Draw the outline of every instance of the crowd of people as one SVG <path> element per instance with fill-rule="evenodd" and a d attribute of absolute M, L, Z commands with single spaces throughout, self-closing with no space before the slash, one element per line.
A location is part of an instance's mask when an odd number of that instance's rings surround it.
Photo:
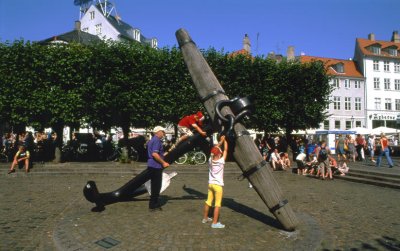
<path fill-rule="evenodd" d="M 388 139 L 384 133 L 377 136 L 372 134 L 367 136 L 367 140 L 362 134 L 352 135 L 351 134 L 343 135 L 339 134 L 335 142 L 335 155 L 332 154 L 325 140 L 315 144 L 309 139 L 305 137 L 293 137 L 289 142 L 284 136 L 274 136 L 269 134 L 262 138 L 259 134 L 256 138 L 255 142 L 264 158 L 270 165 L 273 170 L 288 170 L 292 168 L 297 174 L 317 177 L 323 179 L 333 179 L 334 174 L 343 176 L 347 174 L 349 170 L 349 162 L 364 161 L 368 159 L 376 165 L 376 167 L 380 167 L 383 155 L 386 157 L 389 167 L 392 168 L 394 164 L 390 156 L 393 152 L 392 146 L 396 144 L 395 139 Z M 292 161 L 289 157 L 289 148 L 292 155 Z"/>
<path fill-rule="evenodd" d="M 39 132 L 33 133 L 28 131 L 17 134 L 13 133 L 5 133 L 0 142 L 0 151 L 3 162 L 11 162 L 12 166 L 10 169 L 11 172 L 15 172 L 16 162 L 21 170 L 24 166 L 27 172 L 32 168 L 34 163 L 41 163 L 53 161 L 56 157 L 56 148 L 59 147 L 60 151 L 59 161 L 63 162 L 70 161 L 109 161 L 116 160 L 120 157 L 122 145 L 121 139 L 115 139 L 110 135 L 106 135 L 98 133 L 73 133 L 71 139 L 66 142 L 60 143 L 57 139 L 57 134 L 54 132 L 49 133 Z M 135 151 L 136 160 L 146 160 L 145 146 L 146 140 L 145 136 L 133 135 L 124 142 L 128 148 L 128 152 Z M 17 156 L 22 152 L 27 155 L 27 164 L 23 165 L 22 161 L 16 161 Z"/>
<path fill-rule="evenodd" d="M 376 167 L 380 167 L 382 157 L 385 156 L 389 165 L 389 168 L 392 168 L 394 164 L 390 156 L 394 151 L 392 147 L 393 145 L 397 145 L 396 139 L 388 139 L 384 133 L 382 133 L 378 136 L 372 134 L 368 135 L 367 139 L 363 136 L 358 133 L 354 139 L 351 135 L 347 135 L 344 138 L 343 135 L 339 135 L 336 141 L 336 148 L 338 160 L 349 161 L 365 161 L 369 158 L 372 162 L 376 163 Z"/>
<path fill-rule="evenodd" d="M 271 168 L 275 171 L 278 170 L 294 170 L 299 175 L 307 175 L 317 177 L 323 179 L 333 179 L 333 174 L 346 175 L 349 169 L 346 160 L 341 160 L 337 161 L 332 155 L 330 150 L 325 141 L 321 141 L 319 144 L 313 143 L 310 139 L 303 137 L 294 137 L 288 142 L 284 136 L 278 136 L 267 135 L 263 138 L 258 136 L 255 140 L 255 142 L 263 156 L 264 160 L 270 163 Z M 289 152 L 291 151 L 292 161 L 289 156 Z"/>
<path fill-rule="evenodd" d="M 54 159 L 56 142 L 57 137 L 56 133 L 46 133 L 38 132 L 34 134 L 31 132 L 24 132 L 19 134 L 9 133 L 5 133 L 2 138 L 0 147 L 3 155 L 6 156 L 9 161 L 12 162 L 11 172 L 15 171 L 15 167 L 18 163 L 20 169 L 25 166 L 26 172 L 29 172 L 29 169 L 32 165 L 33 161 L 39 162 L 49 161 Z M 22 155 L 24 161 L 20 160 L 20 155 Z"/>

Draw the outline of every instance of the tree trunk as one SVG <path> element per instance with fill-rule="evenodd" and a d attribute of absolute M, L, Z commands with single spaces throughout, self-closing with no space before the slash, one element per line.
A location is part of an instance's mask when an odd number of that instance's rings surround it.
<path fill-rule="evenodd" d="M 290 206 L 287 201 L 282 199 L 282 193 L 272 174 L 272 172 L 268 165 L 264 160 L 250 136 L 246 134 L 246 128 L 240 123 L 235 123 L 234 128 L 236 135 L 242 135 L 236 137 L 233 155 L 236 161 L 241 169 L 253 186 L 260 197 L 286 230 L 294 230 L 298 222 Z M 185 30 L 181 29 L 176 32 L 176 36 L 184 57 L 185 62 L 188 68 L 195 86 L 202 101 L 213 123 L 213 128 L 218 131 L 221 130 L 215 110 L 215 104 L 219 101 L 229 99 L 224 93 L 221 86 L 201 53 Z M 221 111 L 222 115 L 233 114 L 230 108 L 226 106 Z"/>
<path fill-rule="evenodd" d="M 63 144 L 63 133 L 64 125 L 61 123 L 57 123 L 52 127 L 57 136 L 57 137 L 54 143 L 53 141 L 54 147 L 54 157 L 53 162 L 56 163 L 61 163 L 61 148 Z"/>
<path fill-rule="evenodd" d="M 122 146 L 126 147 L 128 143 L 129 133 L 129 124 L 125 123 L 127 124 L 122 125 L 121 128 L 122 126 L 123 135 Z"/>

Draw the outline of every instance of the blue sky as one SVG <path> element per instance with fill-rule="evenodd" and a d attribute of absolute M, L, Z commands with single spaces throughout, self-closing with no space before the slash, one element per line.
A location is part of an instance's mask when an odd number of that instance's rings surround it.
<path fill-rule="evenodd" d="M 155 0 L 151 1 L 137 0 L 113 0 L 117 11 L 124 21 L 134 27 L 139 28 L 145 37 L 156 37 L 159 42 L 159 47 L 170 47 L 176 45 L 175 31 L 180 28 L 185 28 L 199 47 L 205 49 L 211 47 L 229 52 L 241 49 L 243 37 L 247 33 L 251 40 L 253 54 L 260 54 L 265 55 L 271 51 L 285 55 L 288 46 L 294 46 L 296 56 L 303 52 L 307 55 L 345 59 L 353 57 L 356 38 L 367 38 L 368 33 L 374 33 L 377 40 L 384 40 L 389 41 L 394 30 L 400 30 L 400 0 L 245 0 L 167 0 Z M 70 31 L 74 28 L 74 21 L 79 19 L 79 7 L 74 5 L 74 0 L 0 0 L 0 41 L 5 42 L 23 38 L 24 40 L 37 41 Z"/>

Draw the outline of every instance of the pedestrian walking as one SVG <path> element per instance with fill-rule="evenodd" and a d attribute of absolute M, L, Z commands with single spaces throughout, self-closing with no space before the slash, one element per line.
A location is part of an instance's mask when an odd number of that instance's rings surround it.
<path fill-rule="evenodd" d="M 368 140 L 368 148 L 370 155 L 370 160 L 375 163 L 376 161 L 374 159 L 374 154 L 375 150 L 374 152 L 375 146 L 375 136 L 374 134 L 370 134 Z"/>
<path fill-rule="evenodd" d="M 343 134 L 339 134 L 338 137 L 338 138 L 335 143 L 338 159 L 338 161 L 341 161 L 341 159 L 346 160 L 346 156 L 345 149 L 348 148 L 347 143 L 345 139 L 342 135 Z"/>
<path fill-rule="evenodd" d="M 392 168 L 393 166 L 393 162 L 390 156 L 390 152 L 389 147 L 388 140 L 383 132 L 382 134 L 381 132 L 380 145 L 381 149 L 382 149 L 380 154 L 378 156 L 376 163 L 376 167 L 380 167 L 382 157 L 384 154 L 388 162 L 389 166 L 389 168 Z"/>

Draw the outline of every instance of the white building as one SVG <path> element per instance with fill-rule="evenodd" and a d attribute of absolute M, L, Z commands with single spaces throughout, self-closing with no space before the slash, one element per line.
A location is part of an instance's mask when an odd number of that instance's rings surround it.
<path fill-rule="evenodd" d="M 398 32 L 394 30 L 391 41 L 385 41 L 375 40 L 374 34 L 369 34 L 368 39 L 357 38 L 356 43 L 354 60 L 357 62 L 358 68 L 364 76 L 366 80 L 366 110 L 366 127 L 371 129 L 381 126 L 396 128 L 396 119 L 400 111 L 400 41 Z"/>
<path fill-rule="evenodd" d="M 330 97 L 331 102 L 327 110 L 329 117 L 321 125 L 321 129 L 328 130 L 332 130 L 336 129 L 343 130 L 349 129 L 355 127 L 365 127 L 365 80 L 363 75 L 357 68 L 355 62 L 351 60 L 337 59 L 309 56 L 301 56 L 300 61 L 304 63 L 306 62 L 319 61 L 323 62 L 329 75 L 333 76 L 331 80 L 331 84 L 334 88 Z"/>
<path fill-rule="evenodd" d="M 142 43 L 149 44 L 153 48 L 158 48 L 158 42 L 156 38 L 146 38 L 142 33 L 140 29 L 135 27 L 135 28 L 126 23 L 122 21 L 121 17 L 116 13 L 116 9 L 113 4 L 106 0 L 98 0 L 96 1 L 90 1 L 90 5 L 86 6 L 81 6 L 81 17 L 80 21 L 81 25 L 81 30 L 83 31 L 97 36 L 104 40 L 110 39 L 114 41 L 121 41 L 125 40 L 132 41 L 136 41 Z"/>

